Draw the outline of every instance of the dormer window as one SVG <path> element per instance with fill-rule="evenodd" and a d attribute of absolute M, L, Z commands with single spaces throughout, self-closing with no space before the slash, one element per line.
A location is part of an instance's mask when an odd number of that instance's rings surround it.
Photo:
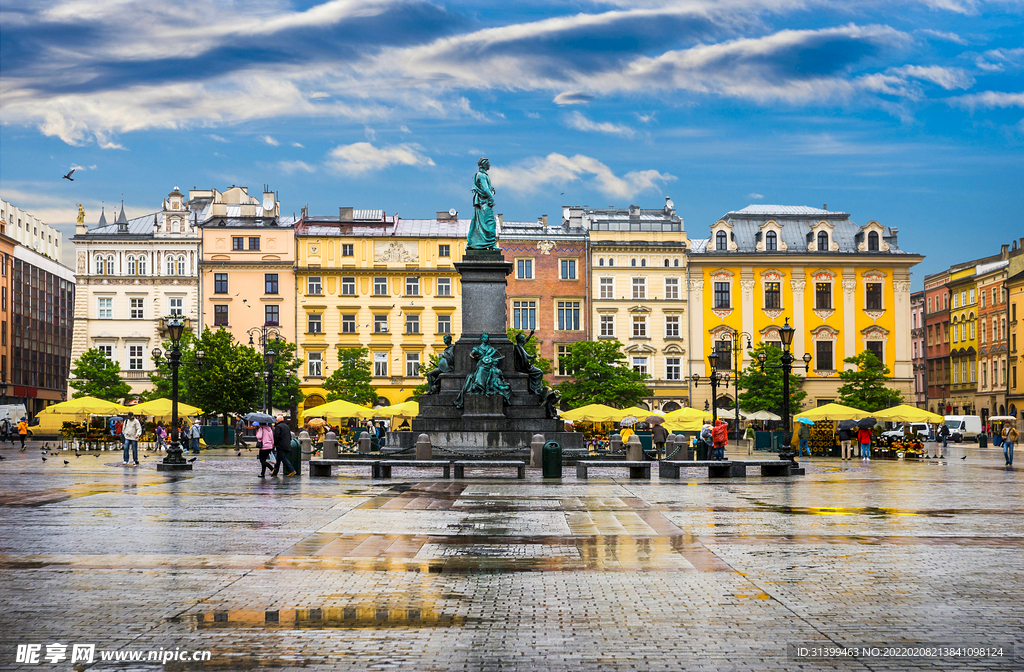
<path fill-rule="evenodd" d="M 777 235 L 774 231 L 770 231 L 765 234 L 765 247 L 766 251 L 777 251 Z"/>
<path fill-rule="evenodd" d="M 876 231 L 869 232 L 867 237 L 868 247 L 868 251 L 879 251 L 879 236 Z"/>
<path fill-rule="evenodd" d="M 829 245 L 829 237 L 827 232 L 823 231 L 819 231 L 817 235 L 817 250 L 820 252 L 824 252 L 828 251 Z"/>
<path fill-rule="evenodd" d="M 716 234 L 716 251 L 726 251 L 728 248 L 728 237 L 725 231 L 718 231 Z"/>

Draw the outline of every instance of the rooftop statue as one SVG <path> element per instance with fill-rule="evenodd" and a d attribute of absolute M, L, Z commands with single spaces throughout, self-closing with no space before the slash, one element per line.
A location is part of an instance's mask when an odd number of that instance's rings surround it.
<path fill-rule="evenodd" d="M 77 204 L 78 209 L 77 222 L 79 224 L 84 224 L 85 214 L 83 207 L 81 203 Z"/>
<path fill-rule="evenodd" d="M 487 157 L 481 157 L 478 162 L 479 169 L 474 178 L 473 193 L 474 212 L 467 237 L 468 249 L 475 250 L 497 249 L 496 240 L 496 223 L 493 210 L 495 191 L 491 184 L 488 173 L 490 166 Z"/>

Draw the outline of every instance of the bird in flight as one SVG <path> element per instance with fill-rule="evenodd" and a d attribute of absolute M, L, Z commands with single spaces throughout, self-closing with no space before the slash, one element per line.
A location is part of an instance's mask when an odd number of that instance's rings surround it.
<path fill-rule="evenodd" d="M 70 181 L 74 181 L 74 178 L 70 176 L 72 176 L 76 169 L 75 168 L 71 169 L 69 173 L 65 174 L 62 179 L 66 179 Z"/>

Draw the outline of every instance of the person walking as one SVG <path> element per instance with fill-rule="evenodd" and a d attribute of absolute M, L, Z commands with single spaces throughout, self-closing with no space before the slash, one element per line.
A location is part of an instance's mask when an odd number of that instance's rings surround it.
<path fill-rule="evenodd" d="M 154 432 L 157 442 L 157 451 L 162 451 L 166 448 L 167 431 L 163 424 L 163 421 L 158 421 L 157 425 L 154 430 Z"/>
<path fill-rule="evenodd" d="M 809 433 L 810 435 L 809 425 L 803 423 L 799 423 L 798 432 L 798 452 L 797 457 L 802 456 L 804 450 L 806 449 L 808 458 L 811 454 L 809 447 Z"/>
<path fill-rule="evenodd" d="M 138 441 L 142 434 L 142 426 L 140 421 L 136 418 L 132 412 L 129 411 L 127 420 L 122 424 L 123 448 L 123 466 L 129 466 L 129 452 L 131 449 L 134 466 L 139 466 L 138 451 Z"/>
<path fill-rule="evenodd" d="M 625 448 L 628 442 L 629 437 L 635 433 L 630 426 L 620 426 L 620 436 L 622 443 L 623 447 Z"/>
<path fill-rule="evenodd" d="M 0 442 L 4 442 L 10 439 L 11 430 L 10 429 L 10 424 L 9 420 L 5 416 L 0 422 Z"/>
<path fill-rule="evenodd" d="M 24 452 L 26 450 L 25 443 L 27 436 L 28 431 L 28 427 L 27 418 L 23 416 L 18 424 L 18 432 L 20 443 L 20 452 Z"/>
<path fill-rule="evenodd" d="M 744 432 L 743 438 L 747 445 L 747 455 L 753 455 L 756 433 L 752 424 L 748 424 Z"/>
<path fill-rule="evenodd" d="M 714 451 L 714 460 L 719 461 L 724 461 L 725 457 L 724 453 L 728 442 L 728 424 L 723 420 L 719 419 L 712 429 L 712 440 Z"/>
<path fill-rule="evenodd" d="M 655 446 L 657 459 L 661 459 L 662 455 L 665 451 L 665 445 L 667 441 L 669 433 L 667 429 L 660 423 L 656 423 L 652 429 L 652 440 Z"/>
<path fill-rule="evenodd" d="M 947 446 L 948 439 L 950 435 L 950 431 L 947 425 L 944 423 L 940 426 L 938 434 L 942 444 L 941 448 L 946 448 Z M 940 450 L 940 452 L 940 458 L 942 455 Z"/>
<path fill-rule="evenodd" d="M 257 422 L 252 423 L 256 428 L 256 442 L 258 450 L 258 458 L 261 465 L 261 472 L 258 478 L 265 478 L 267 469 L 271 468 L 271 476 L 275 473 L 273 469 L 268 463 L 268 459 L 273 451 L 275 445 L 274 432 L 267 424 L 261 425 Z"/>
<path fill-rule="evenodd" d="M 283 468 L 284 476 L 293 476 L 297 474 L 296 470 L 292 466 L 288 458 L 288 453 L 290 452 L 291 434 L 289 425 L 285 422 L 283 414 L 277 415 L 277 422 L 273 429 L 273 437 L 276 450 L 277 463 L 270 475 L 275 477 L 279 470 Z"/>
<path fill-rule="evenodd" d="M 1014 446 L 1020 435 L 1014 426 L 1006 425 L 1003 432 L 1003 441 L 1004 457 L 1006 462 L 1006 466 L 1012 466 L 1013 460 L 1013 452 Z"/>
<path fill-rule="evenodd" d="M 200 453 L 200 441 L 202 430 L 200 422 L 197 417 L 188 432 L 191 452 L 197 455 Z"/>
<path fill-rule="evenodd" d="M 860 452 L 862 461 L 870 461 L 870 451 L 872 439 L 872 435 L 870 430 L 866 428 L 860 428 L 858 431 L 858 442 L 860 446 Z"/>
<path fill-rule="evenodd" d="M 234 426 L 235 436 L 235 445 L 239 450 L 243 448 L 250 450 L 244 440 L 245 424 L 245 419 L 240 415 L 238 415 Z"/>
<path fill-rule="evenodd" d="M 849 427 L 844 427 L 839 430 L 839 437 L 842 449 L 842 460 L 848 460 L 852 459 L 853 449 L 853 433 Z"/>

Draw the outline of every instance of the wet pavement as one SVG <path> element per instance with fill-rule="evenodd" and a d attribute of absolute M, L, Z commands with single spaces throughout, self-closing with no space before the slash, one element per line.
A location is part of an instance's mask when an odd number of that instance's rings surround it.
<path fill-rule="evenodd" d="M 480 472 L 462 481 L 396 468 L 390 481 L 370 481 L 364 468 L 337 469 L 331 478 L 257 478 L 256 453 L 204 452 L 190 474 L 157 473 L 153 453 L 137 468 L 120 466 L 120 453 L 46 455 L 32 443 L 27 452 L 0 448 L 0 566 L 0 669 L 256 669 L 567 670 L 1024 669 L 1024 474 L 1004 469 L 1001 450 L 951 445 L 944 460 L 845 462 L 835 459 L 805 459 L 807 476 L 786 478 L 709 479 L 696 469 L 678 481 L 629 480 L 627 471 L 603 470 L 583 482 L 567 467 L 560 482 L 545 481 L 530 468 L 525 482 Z M 75 645 L 95 644 L 94 662 L 70 662 Z M 66 658 L 47 663 L 47 645 L 66 644 Z M 999 647 L 1002 655 L 962 648 L 938 652 L 935 647 Z M 143 656 L 139 662 L 101 661 L 101 655 Z M 208 662 L 180 659 L 208 650 Z M 35 644 L 39 663 L 17 662 L 26 660 Z M 169 662 L 146 661 L 151 651 Z"/>

